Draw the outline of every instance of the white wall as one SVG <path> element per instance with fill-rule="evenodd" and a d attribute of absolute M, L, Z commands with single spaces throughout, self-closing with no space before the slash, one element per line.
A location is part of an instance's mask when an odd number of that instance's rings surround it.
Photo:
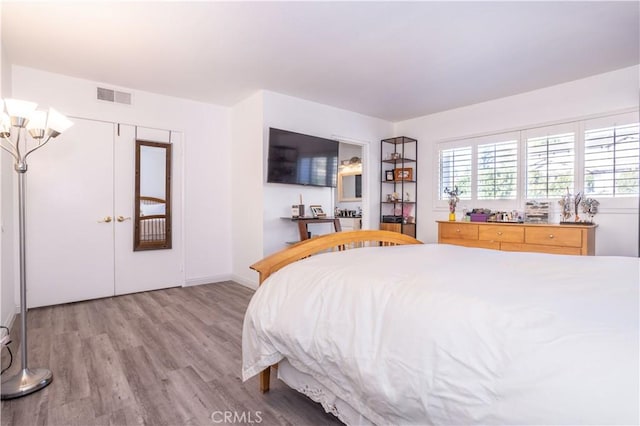
<path fill-rule="evenodd" d="M 232 256 L 232 273 L 235 281 L 247 286 L 256 287 L 257 283 L 256 273 L 250 270 L 249 266 L 263 257 L 262 247 L 263 243 L 263 199 L 262 195 L 263 181 L 262 173 L 263 163 L 263 125 L 264 105 L 262 92 L 258 92 L 233 107 L 231 120 L 232 136 L 231 161 L 232 165 L 231 174 L 231 181 L 232 189 L 231 194 L 232 216 L 231 225 L 233 240 L 231 248 Z"/>
<path fill-rule="evenodd" d="M 436 180 L 437 160 L 436 143 L 446 140 L 519 129 L 543 124 L 560 122 L 639 106 L 639 67 L 635 66 L 547 88 L 396 123 L 395 134 L 417 138 L 419 145 L 419 174 L 420 178 L 418 199 L 420 204 L 417 233 L 418 238 L 426 242 L 437 242 L 437 227 L 435 221 L 446 219 L 448 210 L 434 208 L 437 184 Z M 596 240 L 596 255 L 621 255 L 636 256 L 638 252 L 638 209 L 607 209 L 607 205 L 602 205 L 601 213 L 596 216 L 596 221 L 599 225 Z"/>
<path fill-rule="evenodd" d="M 364 168 L 367 172 L 363 176 L 363 196 L 366 200 L 363 204 L 363 228 L 378 229 L 379 199 L 379 148 L 380 140 L 393 135 L 393 126 L 390 122 L 337 108 L 272 92 L 265 92 L 265 113 L 263 146 L 265 150 L 268 142 L 268 128 L 273 127 L 330 139 L 336 139 L 346 142 L 354 142 L 363 144 L 363 154 Z M 299 194 L 303 195 L 304 204 L 307 209 L 310 204 L 320 204 L 328 214 L 332 214 L 335 204 L 335 190 L 327 188 L 313 188 L 293 185 L 271 184 L 264 184 L 264 254 L 266 255 L 285 247 L 285 241 L 297 241 L 299 237 L 296 224 L 280 218 L 290 216 L 291 205 L 297 203 Z M 311 233 L 326 233 L 332 231 L 328 223 L 310 226 Z M 263 170 L 266 170 L 266 157 L 263 161 Z"/>
<path fill-rule="evenodd" d="M 230 194 L 231 183 L 230 172 L 230 110 L 224 107 L 112 86 L 108 84 L 89 81 L 14 65 L 12 69 L 13 94 L 16 98 L 35 101 L 43 108 L 51 106 L 70 116 L 137 125 L 146 127 L 182 131 L 184 135 L 184 200 L 185 272 L 186 284 L 197 284 L 231 279 L 231 255 L 229 249 L 231 242 L 231 233 L 228 225 L 231 221 Z M 102 102 L 95 99 L 97 85 L 133 92 L 133 106 Z"/>
<path fill-rule="evenodd" d="M 15 267 L 16 257 L 15 234 L 16 230 L 15 221 L 15 202 L 13 160 L 3 149 L 0 153 L 0 260 L 0 321 L 3 326 L 10 327 L 16 312 L 16 282 Z M 11 97 L 11 67 L 0 42 L 0 98 Z M 2 5 L 0 2 L 0 34 L 1 30 Z"/>
<path fill-rule="evenodd" d="M 334 190 L 326 188 L 316 188 L 294 185 L 266 184 L 266 151 L 268 147 L 268 128 L 273 127 L 321 137 L 364 144 L 363 154 L 364 160 L 371 173 L 363 177 L 367 200 L 365 211 L 365 227 L 370 217 L 373 229 L 378 227 L 379 171 L 378 161 L 380 140 L 392 134 L 393 126 L 390 122 L 320 104 L 267 91 L 260 91 L 235 106 L 232 115 L 232 154 L 233 254 L 233 279 L 245 285 L 256 287 L 258 280 L 258 275 L 248 267 L 266 255 L 285 247 L 287 241 L 295 241 L 299 239 L 296 223 L 280 218 L 291 216 L 291 205 L 298 203 L 300 193 L 307 209 L 310 204 L 321 204 L 327 212 L 331 212 L 334 204 Z M 330 231 L 322 224 L 311 227 L 312 232 L 325 233 Z"/>

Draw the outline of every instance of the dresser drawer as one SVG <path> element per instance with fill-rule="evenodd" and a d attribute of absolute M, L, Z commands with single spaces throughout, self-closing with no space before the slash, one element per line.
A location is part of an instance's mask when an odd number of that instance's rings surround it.
<path fill-rule="evenodd" d="M 569 247 L 548 245 L 534 244 L 510 243 L 502 243 L 500 249 L 504 251 L 529 252 L 534 252 L 554 254 L 577 255 L 581 255 L 581 248 L 575 247 Z"/>
<path fill-rule="evenodd" d="M 525 231 L 525 242 L 529 244 L 537 244 L 553 246 L 576 247 L 582 247 L 582 230 L 574 228 L 546 227 L 534 228 L 536 227 L 528 227 Z"/>
<path fill-rule="evenodd" d="M 486 241 L 467 239 L 441 239 L 438 243 L 447 244 L 477 248 L 482 248 L 498 250 L 500 249 L 500 242 L 490 241 Z"/>
<path fill-rule="evenodd" d="M 482 225 L 484 226 L 479 226 L 479 239 L 485 241 L 509 242 L 518 243 L 524 242 L 524 233 L 525 235 L 524 227 L 520 226 Z"/>
<path fill-rule="evenodd" d="M 451 223 L 441 223 L 439 227 L 439 233 L 440 231 L 439 239 L 453 239 L 478 240 L 478 225 L 471 224 Z"/>

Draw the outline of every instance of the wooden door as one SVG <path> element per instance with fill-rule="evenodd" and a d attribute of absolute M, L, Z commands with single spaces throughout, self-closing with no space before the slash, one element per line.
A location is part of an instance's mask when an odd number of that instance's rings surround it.
<path fill-rule="evenodd" d="M 114 221 L 105 221 L 105 217 L 113 217 L 113 146 L 114 124 L 73 118 L 74 126 L 29 157 L 26 179 L 26 256 L 28 307 L 35 307 L 110 296 L 114 294 Z"/>
<path fill-rule="evenodd" d="M 184 283 L 183 263 L 182 210 L 182 133 L 149 129 L 121 124 L 115 139 L 115 188 L 116 186 L 114 216 L 123 218 L 123 222 L 115 221 L 115 295 L 179 286 Z M 159 142 L 172 142 L 171 178 L 172 244 L 170 249 L 133 251 L 134 242 L 135 186 L 135 139 Z"/>

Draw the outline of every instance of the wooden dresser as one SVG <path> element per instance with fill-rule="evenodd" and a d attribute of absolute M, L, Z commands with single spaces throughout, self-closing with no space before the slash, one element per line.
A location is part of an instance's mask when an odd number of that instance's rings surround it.
<path fill-rule="evenodd" d="M 597 225 L 529 224 L 438 221 L 438 242 L 442 243 L 509 251 L 541 252 L 557 254 L 590 255 L 595 255 L 595 229 Z"/>

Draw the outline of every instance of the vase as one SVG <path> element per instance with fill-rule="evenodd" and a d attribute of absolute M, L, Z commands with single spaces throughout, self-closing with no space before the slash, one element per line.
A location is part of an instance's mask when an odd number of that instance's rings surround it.
<path fill-rule="evenodd" d="M 456 219 L 456 217 L 455 212 L 450 212 L 449 215 L 449 221 L 455 221 Z"/>

